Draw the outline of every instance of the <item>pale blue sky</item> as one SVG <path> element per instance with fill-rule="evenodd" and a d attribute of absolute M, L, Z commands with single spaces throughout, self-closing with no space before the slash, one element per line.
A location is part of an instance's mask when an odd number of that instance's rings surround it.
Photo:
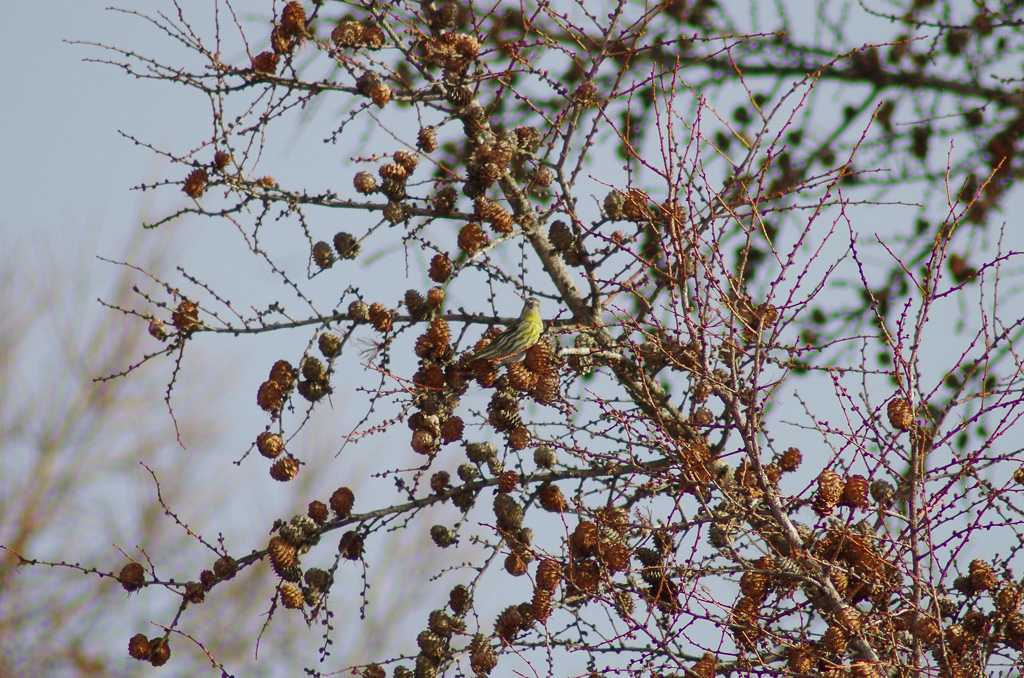
<path fill-rule="evenodd" d="M 89 300 L 106 293 L 117 271 L 93 258 L 96 253 L 116 258 L 139 227 L 139 212 L 158 217 L 187 201 L 174 187 L 149 195 L 128 190 L 132 185 L 168 177 L 166 163 L 118 136 L 118 128 L 172 150 L 192 147 L 209 133 L 203 101 L 177 86 L 134 80 L 113 67 L 82 62 L 82 58 L 103 55 L 86 47 L 63 44 L 62 39 L 92 40 L 139 49 L 170 62 L 187 54 L 137 19 L 103 11 L 109 0 L 56 0 L 49 2 L 7 2 L 0 23 L 0 54 L 5 65 L 4 103 L 0 107 L 0 191 L 5 208 L 0 214 L 0 234 L 19 259 L 20 285 L 53 284 L 54 272 L 84 258 L 90 260 L 88 278 L 75 283 L 87 287 Z M 268 365 L 283 351 L 293 356 L 301 352 L 307 332 L 267 340 L 221 338 L 204 340 L 205 356 L 230 355 L 230 370 L 240 383 L 227 385 L 237 397 L 211 396 L 231 425 L 225 429 L 225 448 L 207 452 L 217 461 L 207 491 L 217 491 L 217 483 L 229 474 L 231 485 L 274 489 L 272 501 L 264 494 L 231 497 L 233 509 L 251 521 L 244 525 L 223 524 L 237 551 L 248 550 L 273 518 L 283 514 L 286 495 L 266 477 L 265 464 L 249 462 L 239 470 L 230 465 L 264 421 L 254 402 L 255 388 Z M 287 152 L 292 136 L 273 139 L 265 170 L 283 181 L 317 181 L 318 188 L 333 181 L 346 190 L 354 169 L 344 164 L 342 150 L 321 145 L 319 133 L 304 143 L 302 154 Z M 175 231 L 174 246 L 183 252 L 174 258 L 200 274 L 220 270 L 219 247 L 236 241 L 221 225 L 192 220 L 163 227 Z M 281 296 L 281 288 L 264 274 L 248 276 L 249 259 L 238 258 L 239 275 L 217 278 L 229 291 L 257 300 L 263 290 Z M 335 398 L 328 444 L 310 453 L 327 459 L 348 420 L 362 413 L 359 397 L 350 409 L 348 397 L 340 392 Z M 326 293 L 326 307 L 346 283 L 341 274 L 316 280 L 306 288 Z M 385 290 L 392 304 L 409 284 L 397 273 L 381 280 L 365 281 Z M 367 455 L 384 448 L 399 458 L 391 466 L 409 462 L 403 426 L 390 447 L 369 447 Z M 347 212 L 313 225 L 325 240 L 348 219 L 364 219 Z M 114 327 L 126 321 L 93 303 L 78 311 L 90 318 L 106 318 Z M 167 9 L 166 0 L 148 0 L 124 3 L 138 10 Z M 267 12 L 270 2 L 240 0 L 235 4 L 242 10 Z M 173 455 L 153 463 L 170 473 L 184 457 Z M 337 477 L 324 477 L 317 485 L 321 499 L 339 482 Z M 298 240 L 294 252 L 281 254 L 294 263 L 308 256 Z M 182 0 L 188 9 L 205 7 L 204 0 Z M 150 394 L 155 407 L 163 407 L 161 390 Z M 376 508 L 380 502 L 368 498 L 362 509 Z M 351 473 L 354 466 L 338 463 L 332 467 Z M 170 365 L 164 361 L 155 371 L 167 373 Z M 148 235 L 158 240 L 168 234 L 152 232 Z M 196 363 L 186 363 L 186 378 Z M 393 271 L 402 271 L 400 256 Z"/>

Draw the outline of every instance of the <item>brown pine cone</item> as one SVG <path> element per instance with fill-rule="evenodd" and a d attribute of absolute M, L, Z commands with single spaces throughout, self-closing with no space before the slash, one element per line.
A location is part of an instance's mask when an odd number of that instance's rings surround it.
<path fill-rule="evenodd" d="M 890 424 L 895 428 L 902 431 L 908 431 L 913 427 L 914 415 L 913 407 L 909 400 L 898 396 L 892 398 L 887 405 L 887 414 Z"/>

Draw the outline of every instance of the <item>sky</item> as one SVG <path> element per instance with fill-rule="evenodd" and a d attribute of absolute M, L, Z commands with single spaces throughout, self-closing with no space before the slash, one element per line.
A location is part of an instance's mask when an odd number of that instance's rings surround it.
<path fill-rule="evenodd" d="M 184 52 L 132 17 L 103 10 L 110 0 L 52 0 L 48 2 L 9 2 L 0 25 L 0 49 L 5 65 L 5 100 L 0 109 L 0 191 L 6 206 L 0 214 L 0 233 L 9 251 L 18 252 L 19 286 L 52 285 L 58 272 L 89 259 L 84 278 L 75 280 L 89 300 L 106 294 L 118 271 L 95 256 L 120 258 L 127 243 L 140 232 L 140 215 L 161 216 L 187 203 L 176 187 L 150 194 L 130 190 L 131 186 L 165 177 L 166 163 L 119 135 L 118 129 L 167 149 L 189 148 L 209 134 L 203 100 L 182 96 L 182 88 L 134 79 L 112 66 L 83 61 L 103 54 L 88 46 L 67 44 L 68 40 L 92 41 L 140 49 L 169 62 Z M 252 399 L 261 374 L 251 378 L 252 368 L 269 365 L 282 349 L 295 353 L 295 335 L 266 342 L 239 340 L 240 350 L 224 354 L 229 340 L 211 340 L 202 355 L 224 361 L 239 398 L 217 400 L 232 428 L 226 435 L 217 473 L 226 472 L 263 423 Z M 347 187 L 354 169 L 345 164 L 345 154 L 314 142 L 312 153 L 291 150 L 298 137 L 285 135 L 271 141 L 267 164 L 282 181 L 302 182 L 336 175 L 338 184 Z M 205 222 L 182 220 L 144 237 L 171 238 L 177 253 L 173 259 L 201 275 L 224 267 L 221 246 L 233 241 L 232 234 Z M 271 499 L 231 498 L 233 515 L 268 522 L 289 504 L 290 498 L 278 495 Z M 228 261 L 239 272 L 223 281 L 229 293 L 258 299 L 264 291 L 280 292 L 250 274 L 251 261 Z M 360 405 L 340 393 L 333 404 L 338 424 L 356 416 Z M 271 482 L 257 463 L 233 472 L 232 482 Z M 373 281 L 394 298 L 405 288 L 398 256 L 393 279 Z M 107 318 L 115 326 L 124 320 L 93 303 L 80 310 L 89 322 Z M 326 237 L 344 225 L 356 232 L 351 215 L 340 215 L 335 222 L 316 225 Z M 337 294 L 346 282 L 340 275 L 313 284 L 326 295 Z M 162 0 L 143 0 L 124 4 L 141 11 L 169 6 Z M 241 522 L 235 536 L 239 550 L 253 546 Z M 270 3 L 238 0 L 239 8 L 264 12 Z M 281 254 L 290 261 L 300 261 L 308 255 L 301 242 L 294 251 Z M 316 484 L 323 498 L 338 481 L 327 477 Z M 157 460 L 157 468 L 170 473 L 181 458 Z M 163 407 L 161 391 L 151 394 L 155 407 Z M 315 454 L 333 454 L 333 441 Z M 185 379 L 191 371 L 203 362 L 186 364 Z M 55 314 L 67 309 L 45 309 Z"/>

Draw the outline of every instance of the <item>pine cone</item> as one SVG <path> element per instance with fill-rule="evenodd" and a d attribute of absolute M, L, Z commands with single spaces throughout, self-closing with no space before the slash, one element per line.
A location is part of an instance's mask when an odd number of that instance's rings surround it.
<path fill-rule="evenodd" d="M 429 272 L 429 276 L 431 280 L 437 283 L 445 283 L 449 278 L 453 270 L 453 264 L 446 253 L 438 253 L 433 256 L 430 263 Z"/>
<path fill-rule="evenodd" d="M 270 459 L 276 458 L 284 449 L 284 439 L 279 435 L 269 431 L 263 431 L 257 438 L 256 443 L 258 451 L 264 456 Z"/>
<path fill-rule="evenodd" d="M 576 557 L 583 558 L 593 555 L 597 547 L 599 539 L 599 531 L 597 527 L 594 523 L 587 521 L 581 521 L 576 527 L 570 538 L 570 542 L 573 552 Z"/>
<path fill-rule="evenodd" d="M 270 474 L 273 479 L 282 482 L 286 482 L 292 480 L 298 475 L 300 468 L 298 460 L 290 456 L 286 456 L 277 459 L 270 469 Z"/>
<path fill-rule="evenodd" d="M 258 73 L 269 75 L 275 74 L 279 59 L 279 55 L 272 51 L 264 51 L 253 57 L 251 63 L 252 70 Z"/>
<path fill-rule="evenodd" d="M 205 170 L 201 169 L 196 169 L 189 173 L 183 186 L 183 191 L 190 197 L 197 200 L 205 191 L 208 180 L 208 176 Z"/>
<path fill-rule="evenodd" d="M 909 400 L 898 396 L 891 399 L 887 405 L 887 413 L 890 424 L 895 428 L 902 431 L 908 431 L 912 428 L 914 419 L 914 413 L 912 405 Z"/>
<path fill-rule="evenodd" d="M 543 559 L 538 563 L 535 578 L 537 586 L 544 589 L 552 592 L 556 590 L 561 580 L 562 574 L 561 566 L 557 561 L 549 559 Z"/>
<path fill-rule="evenodd" d="M 845 485 L 841 476 L 833 471 L 826 469 L 819 475 L 818 482 L 818 491 L 814 503 L 814 509 L 820 515 L 830 515 L 842 498 Z"/>
<path fill-rule="evenodd" d="M 852 475 L 846 481 L 843 491 L 841 503 L 845 506 L 856 509 L 867 509 L 869 505 L 868 499 L 869 491 L 869 482 L 863 475 Z"/>
<path fill-rule="evenodd" d="M 539 587 L 535 588 L 531 603 L 531 612 L 532 616 L 537 622 L 544 623 L 549 619 L 552 612 L 552 595 L 551 591 Z"/>
<path fill-rule="evenodd" d="M 280 26 L 287 34 L 295 36 L 303 35 L 306 30 L 306 15 L 301 2 L 294 0 L 285 5 L 281 13 Z"/>
<path fill-rule="evenodd" d="M 281 600 L 284 607 L 290 609 L 301 609 L 305 603 L 305 599 L 301 589 L 298 585 L 290 582 L 283 582 L 280 587 Z"/>
<path fill-rule="evenodd" d="M 488 242 L 487 236 L 483 231 L 479 224 L 475 222 L 471 222 L 464 225 L 460 230 L 458 237 L 458 242 L 460 249 L 470 255 L 474 254 L 487 246 Z"/>
<path fill-rule="evenodd" d="M 426 153 L 431 153 L 438 148 L 438 140 L 436 130 L 432 127 L 420 128 L 417 139 L 417 147 L 422 151 Z"/>
<path fill-rule="evenodd" d="M 971 561 L 969 565 L 969 578 L 972 589 L 976 592 L 986 591 L 995 588 L 998 584 L 998 580 L 991 566 L 985 561 L 976 559 Z"/>
<path fill-rule="evenodd" d="M 795 447 L 791 447 L 783 452 L 779 459 L 779 467 L 784 472 L 793 472 L 798 469 L 802 461 L 802 455 L 799 449 Z"/>
<path fill-rule="evenodd" d="M 540 489 L 538 493 L 538 499 L 541 506 L 548 511 L 558 513 L 562 513 L 568 509 L 568 503 L 559 486 L 552 484 L 545 484 Z"/>

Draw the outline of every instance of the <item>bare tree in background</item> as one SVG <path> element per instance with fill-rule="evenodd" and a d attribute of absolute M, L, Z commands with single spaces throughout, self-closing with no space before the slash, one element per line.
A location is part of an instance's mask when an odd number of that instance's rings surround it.
<path fill-rule="evenodd" d="M 242 464 L 264 463 L 273 479 L 295 483 L 310 475 L 351 479 L 328 496 L 310 496 L 306 513 L 251 527 L 250 544 L 236 550 L 205 540 L 210 559 L 172 577 L 139 562 L 93 571 L 131 590 L 171 589 L 181 602 L 161 633 L 141 630 L 127 642 L 130 656 L 161 666 L 182 646 L 199 652 L 224 675 L 235 671 L 214 639 L 188 631 L 194 611 L 216 609 L 224 583 L 252 568 L 273 569 L 277 583 L 264 587 L 265 628 L 309 623 L 320 650 L 276 660 L 314 675 L 350 670 L 363 675 L 678 675 L 975 676 L 1012 674 L 1024 643 L 1020 577 L 1021 452 L 1014 442 L 1021 405 L 1016 228 L 1008 228 L 1024 115 L 1020 85 L 1023 3 L 853 2 L 812 4 L 681 1 L 657 3 L 267 3 L 274 24 L 246 31 L 232 2 L 134 17 L 185 48 L 181 63 L 164 64 L 121 45 L 97 45 L 100 61 L 201 94 L 210 105 L 210 136 L 188 149 L 161 149 L 135 138 L 168 162 L 168 179 L 143 190 L 181 189 L 193 202 L 148 225 L 161 233 L 187 215 L 236 232 L 239 257 L 257 263 L 281 293 L 255 300 L 230 298 L 232 253 L 217 253 L 225 270 L 171 281 L 148 278 L 135 303 L 113 304 L 165 344 L 132 364 L 168 364 L 170 405 L 191 347 L 214 339 L 289 336 L 291 348 L 266 366 L 252 397 L 266 418 Z M 269 167 L 272 148 L 303 109 L 330 113 L 326 147 L 358 148 L 335 174 L 291 183 L 288 166 Z M 363 647 L 380 640 L 353 619 L 377 614 L 372 572 L 393 589 L 419 592 L 433 609 L 388 626 L 393 645 L 355 665 L 331 650 L 339 637 Z M 472 358 L 527 297 L 540 298 L 548 331 L 520 360 L 504 365 Z M 302 431 L 341 400 L 354 424 L 336 432 L 331 455 L 315 454 Z M 400 558 L 385 546 L 395 533 L 433 541 Z M 449 567 L 408 567 L 427 553 L 445 553 Z M 291 152 L 311 158 L 318 145 L 302 134 Z M 358 612 L 334 602 L 355 591 L 363 598 Z M 359 477 L 378 488 L 366 494 L 349 489 Z"/>
<path fill-rule="evenodd" d="M 0 482 L 0 537 L 7 551 L 0 553 L 0 675 L 109 675 L 112 657 L 99 623 L 123 603 L 125 594 L 113 581 L 67 580 L 64 573 L 45 569 L 19 569 L 16 553 L 34 553 L 68 562 L 101 563 L 131 555 L 140 557 L 135 544 L 186 545 L 191 541 L 165 520 L 151 487 L 145 488 L 146 471 L 138 461 L 151 463 L 175 444 L 168 437 L 167 415 L 153 410 L 146 386 L 160 388 L 152 377 L 92 384 L 96 369 L 119 370 L 125 356 L 142 352 L 150 339 L 139 326 L 112 333 L 105 319 L 82 310 L 96 307 L 85 286 L 72 285 L 98 266 L 96 260 L 84 259 L 79 266 L 61 272 L 63 286 L 25 285 L 21 279 L 30 276 L 31 256 L 14 248 L 3 285 L 17 293 L 4 295 L 1 303 L 5 320 L 0 341 L 0 383 L 3 391 L 2 430 L 5 471 Z M 209 420 L 189 406 L 187 435 L 194 444 L 205 445 L 212 437 Z M 128 303 L 133 274 L 128 270 L 115 281 L 115 302 Z M 127 252 L 154 271 L 160 267 L 160 257 L 143 250 L 137 242 Z M 163 487 L 169 498 L 180 497 L 189 490 L 187 471 Z M 128 420 L 135 422 L 130 432 L 122 426 Z"/>

